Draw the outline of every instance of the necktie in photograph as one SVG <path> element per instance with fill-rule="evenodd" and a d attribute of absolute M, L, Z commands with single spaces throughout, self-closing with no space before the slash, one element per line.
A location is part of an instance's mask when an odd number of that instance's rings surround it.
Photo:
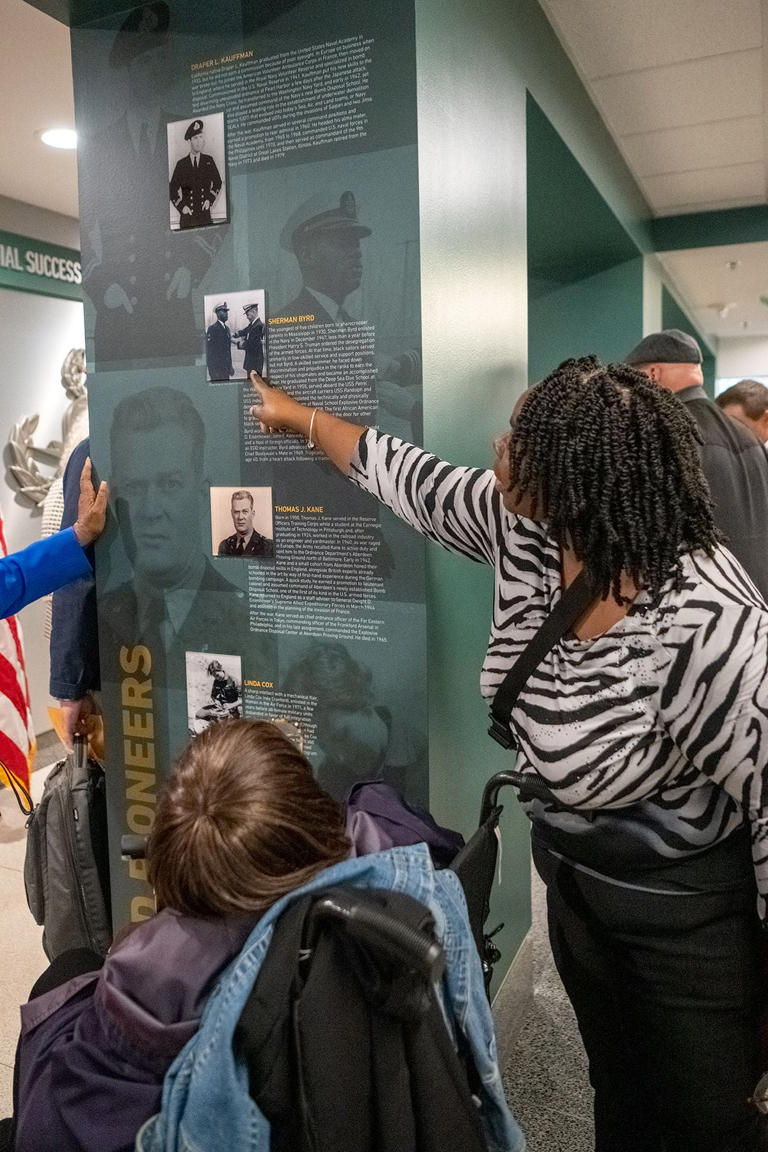
<path fill-rule="evenodd" d="M 167 650 L 173 636 L 173 631 L 164 596 L 160 594 L 148 598 L 140 605 L 139 612 L 140 629 L 142 639 L 150 648 L 158 652 Z"/>
<path fill-rule="evenodd" d="M 241 556 L 244 554 L 244 540 L 242 537 L 238 537 L 236 549 L 236 555 Z"/>

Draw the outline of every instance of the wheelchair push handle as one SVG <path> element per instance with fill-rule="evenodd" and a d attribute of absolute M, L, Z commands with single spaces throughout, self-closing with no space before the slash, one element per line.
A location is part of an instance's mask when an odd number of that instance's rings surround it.
<path fill-rule="evenodd" d="M 147 854 L 148 837 L 143 835 L 125 834 L 121 837 L 120 847 L 122 860 L 134 860 L 145 859 Z"/>
<path fill-rule="evenodd" d="M 357 900 L 354 894 L 339 894 L 319 898 L 312 909 L 311 918 L 310 939 L 314 939 L 317 921 L 327 918 L 342 922 L 350 935 L 382 952 L 395 962 L 401 963 L 414 970 L 431 983 L 436 983 L 442 976 L 446 965 L 442 946 L 427 934 L 404 923 L 383 910 Z"/>

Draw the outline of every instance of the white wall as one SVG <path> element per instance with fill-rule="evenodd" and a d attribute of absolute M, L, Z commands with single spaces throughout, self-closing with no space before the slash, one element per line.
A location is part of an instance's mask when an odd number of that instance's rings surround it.
<path fill-rule="evenodd" d="M 664 284 L 664 275 L 662 267 L 658 259 L 653 253 L 643 257 L 643 334 L 647 335 L 662 330 L 662 291 Z"/>
<path fill-rule="evenodd" d="M 768 337 L 764 337 L 723 338 L 719 339 L 716 365 L 717 391 L 742 378 L 768 378 Z"/>
<path fill-rule="evenodd" d="M 80 229 L 78 220 L 67 216 L 2 196 L 0 196 L 0 229 L 51 243 L 76 249 L 80 248 Z"/>
<path fill-rule="evenodd" d="M 61 440 L 61 420 L 68 402 L 60 381 L 61 364 L 70 348 L 84 346 L 83 309 L 79 302 L 0 289 L 0 347 L 2 351 L 3 378 L 0 382 L 0 445 L 4 450 L 12 426 L 28 414 L 38 413 L 41 419 L 34 437 L 35 444 L 44 448 L 50 440 Z M 44 632 L 45 609 L 42 603 L 30 605 L 21 614 L 34 725 L 38 734 L 51 728 L 47 714 L 49 669 L 48 644 Z M 0 197 L 0 229 L 71 247 L 79 247 L 78 221 Z M 4 452 L 0 504 L 9 552 L 20 549 L 40 537 L 40 515 L 14 496 L 16 489 L 8 486 L 7 458 Z"/>

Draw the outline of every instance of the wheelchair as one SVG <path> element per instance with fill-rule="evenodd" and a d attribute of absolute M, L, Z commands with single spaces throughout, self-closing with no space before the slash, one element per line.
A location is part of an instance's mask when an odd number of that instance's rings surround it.
<path fill-rule="evenodd" d="M 472 934 L 481 960 L 486 993 L 490 997 L 490 987 L 495 966 L 502 957 L 493 939 L 503 928 L 503 923 L 486 932 L 486 926 L 490 911 L 490 903 L 498 857 L 498 839 L 497 830 L 503 806 L 499 801 L 500 791 L 507 786 L 515 788 L 524 800 L 538 794 L 538 781 L 513 770 L 506 770 L 493 775 L 484 787 L 477 829 L 449 865 L 459 878 L 465 895 Z M 148 837 L 128 834 L 121 838 L 121 853 L 124 860 L 143 859 L 146 855 Z M 542 798 L 552 798 L 541 780 Z"/>

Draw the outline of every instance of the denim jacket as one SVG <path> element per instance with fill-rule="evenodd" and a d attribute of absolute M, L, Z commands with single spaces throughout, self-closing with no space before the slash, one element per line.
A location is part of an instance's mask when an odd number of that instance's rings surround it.
<path fill-rule="evenodd" d="M 425 845 L 419 844 L 346 860 L 318 874 L 311 882 L 277 902 L 256 925 L 239 956 L 223 975 L 206 1006 L 199 1029 L 174 1062 L 165 1079 L 161 1112 L 142 1127 L 136 1142 L 137 1152 L 219 1152 L 223 1148 L 236 1148 L 240 1152 L 270 1152 L 270 1125 L 248 1094 L 248 1070 L 233 1051 L 233 1034 L 268 949 L 274 923 L 289 902 L 312 890 L 339 883 L 361 888 L 380 887 L 406 893 L 424 904 L 432 914 L 446 954 L 446 974 L 442 986 L 443 1005 L 449 1019 L 467 1038 L 482 1082 L 481 1115 L 490 1152 L 523 1152 L 525 1140 L 505 1101 L 499 1069 L 491 1013 L 485 995 L 479 958 L 470 932 L 463 892 L 457 876 L 449 870 L 435 872 Z"/>

